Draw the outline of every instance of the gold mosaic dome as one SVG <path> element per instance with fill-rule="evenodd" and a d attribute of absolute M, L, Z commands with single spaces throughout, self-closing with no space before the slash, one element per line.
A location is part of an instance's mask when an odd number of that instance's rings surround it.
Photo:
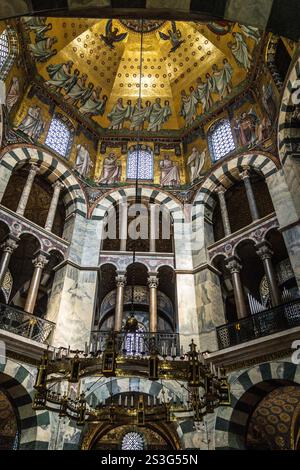
<path fill-rule="evenodd" d="M 257 29 L 229 23 L 207 23 L 154 20 L 138 20 L 55 18 L 28 18 L 21 20 L 28 52 L 36 67 L 37 76 L 51 93 L 58 95 L 62 102 L 73 107 L 85 119 L 90 119 L 104 129 L 135 130 L 138 125 L 144 130 L 165 132 L 183 130 L 194 125 L 229 101 L 247 85 L 258 53 L 261 35 Z M 131 120 L 139 97 L 141 34 L 143 28 L 142 49 L 141 105 L 143 117 L 137 115 L 137 121 Z M 163 110 L 158 124 L 151 125 L 147 119 L 147 109 L 154 105 Z M 115 118 L 116 106 L 123 112 L 122 124 Z"/>

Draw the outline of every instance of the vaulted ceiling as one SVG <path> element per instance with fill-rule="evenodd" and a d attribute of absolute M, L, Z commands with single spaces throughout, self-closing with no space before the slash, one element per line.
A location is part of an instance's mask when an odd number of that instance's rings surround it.
<path fill-rule="evenodd" d="M 105 94 L 108 98 L 104 113 L 90 117 L 103 128 L 107 128 L 110 122 L 107 116 L 120 96 L 125 106 L 130 101 L 134 106 L 139 95 L 140 78 L 141 20 L 114 20 L 109 24 L 109 19 L 51 18 L 40 18 L 40 27 L 36 17 L 33 22 L 25 18 L 22 23 L 28 51 L 35 63 L 37 74 L 46 82 L 49 78 L 48 65 L 65 63 L 70 59 L 73 63 L 71 73 L 79 70 L 79 78 L 84 72 L 88 75 L 85 85 L 93 84 L 93 88 L 101 87 L 100 98 Z M 246 34 L 237 23 L 219 23 L 173 22 L 160 20 L 143 20 L 141 92 L 143 107 L 148 99 L 152 104 L 158 96 L 162 105 L 169 103 L 172 114 L 162 128 L 168 130 L 176 130 L 184 128 L 186 123 L 180 112 L 181 106 L 181 94 L 183 90 L 189 95 L 192 87 L 196 88 L 198 76 L 206 82 L 206 74 L 213 75 L 213 65 L 217 64 L 221 70 L 226 59 L 233 68 L 232 81 L 232 92 L 225 98 L 226 102 L 245 87 L 251 71 L 238 64 L 229 44 L 235 43 L 235 33 L 240 33 L 245 43 L 253 63 L 260 40 L 259 33 L 256 39 Z M 212 93 L 213 105 L 209 111 L 214 111 L 224 103 L 218 94 Z M 174 44 L 169 38 L 174 26 L 180 44 L 175 50 L 171 50 Z M 109 30 L 117 34 L 119 41 L 109 42 Z M 34 49 L 41 44 L 43 46 L 41 55 Z M 205 111 L 199 107 L 199 119 Z M 55 93 L 66 95 L 62 88 Z M 125 122 L 124 128 L 129 128 L 131 123 Z M 43 45 L 40 40 L 48 40 Z M 79 109 L 80 105 L 73 104 Z"/>

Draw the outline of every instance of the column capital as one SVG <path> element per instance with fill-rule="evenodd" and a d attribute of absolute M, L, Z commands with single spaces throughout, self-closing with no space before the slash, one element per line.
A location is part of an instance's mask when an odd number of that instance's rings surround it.
<path fill-rule="evenodd" d="M 15 240 L 11 238 L 8 238 L 7 240 L 2 243 L 1 248 L 2 248 L 4 252 L 10 253 L 11 255 L 18 246 L 18 242 Z"/>
<path fill-rule="evenodd" d="M 59 189 L 59 191 L 64 188 L 64 184 L 61 181 L 57 180 L 52 186 L 54 190 L 58 191 Z"/>
<path fill-rule="evenodd" d="M 238 273 L 240 273 L 242 266 L 240 262 L 240 259 L 236 257 L 232 258 L 230 258 L 226 263 L 225 265 L 231 274 Z"/>
<path fill-rule="evenodd" d="M 267 259 L 271 259 L 274 253 L 273 252 L 271 249 L 271 248 L 267 242 L 260 244 L 257 247 L 256 252 L 259 257 L 263 260 Z"/>
<path fill-rule="evenodd" d="M 218 195 L 220 195 L 225 194 L 226 190 L 226 189 L 223 185 L 219 185 L 215 190 L 216 193 L 217 191 Z"/>
<path fill-rule="evenodd" d="M 38 172 L 39 174 L 40 169 L 37 165 L 36 163 L 31 163 L 30 165 L 30 169 L 29 171 L 30 175 L 35 176 Z"/>
<path fill-rule="evenodd" d="M 148 279 L 148 284 L 149 288 L 158 288 L 159 282 L 158 275 L 156 274 L 149 274 Z"/>
<path fill-rule="evenodd" d="M 121 273 L 118 273 L 115 278 L 117 288 L 118 287 L 125 287 L 126 283 L 126 275 Z"/>
<path fill-rule="evenodd" d="M 250 173 L 249 169 L 244 169 L 241 173 L 240 171 L 240 175 L 241 179 L 246 180 L 244 179 L 249 179 L 250 177 Z"/>
<path fill-rule="evenodd" d="M 39 254 L 37 257 L 32 260 L 32 262 L 35 268 L 39 268 L 43 269 L 46 265 L 48 263 L 48 259 L 47 258 L 45 255 Z"/>

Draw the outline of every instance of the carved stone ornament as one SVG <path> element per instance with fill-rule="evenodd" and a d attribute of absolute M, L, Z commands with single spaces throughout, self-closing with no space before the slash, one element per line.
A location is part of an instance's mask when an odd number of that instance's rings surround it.
<path fill-rule="evenodd" d="M 38 255 L 32 262 L 35 268 L 39 268 L 43 269 L 46 265 L 48 263 L 48 259 L 43 255 Z"/>

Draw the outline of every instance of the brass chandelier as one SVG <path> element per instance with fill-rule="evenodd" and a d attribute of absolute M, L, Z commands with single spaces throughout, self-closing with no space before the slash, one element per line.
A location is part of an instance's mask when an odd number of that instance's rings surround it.
<path fill-rule="evenodd" d="M 79 426 L 92 421 L 107 421 L 111 423 L 129 423 L 141 425 L 151 421 L 171 422 L 180 414 L 192 414 L 196 429 L 206 414 L 213 413 L 216 407 L 230 404 L 230 396 L 229 387 L 224 369 L 215 367 L 205 361 L 204 356 L 198 352 L 193 339 L 186 354 L 174 344 L 169 351 L 165 346 L 159 348 L 158 339 L 155 334 L 149 333 L 146 352 L 128 355 L 122 347 L 126 342 L 126 336 L 137 332 L 138 322 L 134 315 L 134 296 L 136 251 L 134 243 L 133 252 L 133 274 L 131 304 L 131 313 L 121 333 L 111 332 L 106 340 L 102 350 L 99 345 L 93 344 L 89 351 L 86 344 L 85 351 L 61 348 L 55 349 L 53 354 L 48 351 L 42 358 L 38 370 L 35 386 L 36 391 L 32 408 L 39 410 L 48 410 L 75 421 Z M 166 399 L 163 388 L 163 399 L 159 401 L 155 399 L 146 401 L 143 394 L 139 395 L 138 401 L 132 399 L 130 403 L 122 403 L 122 397 L 117 404 L 113 399 L 93 407 L 88 404 L 82 386 L 82 379 L 93 376 L 97 377 L 95 384 L 102 377 L 111 378 L 125 375 L 140 376 L 152 381 L 173 380 L 178 382 L 188 394 L 188 400 L 178 402 L 171 399 Z M 137 158 L 135 188 L 135 202 L 138 202 L 138 172 L 140 145 L 140 130 L 137 130 Z M 141 20 L 141 43 L 139 93 L 139 106 L 141 106 L 142 57 L 143 41 L 143 20 Z M 66 390 L 62 393 L 53 390 L 55 386 L 67 384 Z"/>
<path fill-rule="evenodd" d="M 155 348 L 155 342 L 153 342 L 151 353 L 148 357 L 123 356 L 117 349 L 115 335 L 113 332 L 104 351 L 99 350 L 94 352 L 74 351 L 61 348 L 51 359 L 46 352 L 39 365 L 35 387 L 36 391 L 33 408 L 37 410 L 47 410 L 76 421 L 79 426 L 91 421 L 108 421 L 112 423 L 132 423 L 141 425 L 148 421 L 173 421 L 179 413 L 192 413 L 195 426 L 202 421 L 204 416 L 209 413 L 213 413 L 216 407 L 223 405 L 230 405 L 230 391 L 224 368 L 216 368 L 210 363 L 206 363 L 203 354 L 199 353 L 193 341 L 188 352 L 180 356 L 160 356 Z M 188 392 L 189 398 L 186 403 L 176 403 L 171 399 L 164 399 L 159 402 L 146 403 L 143 395 L 140 395 L 138 404 L 114 403 L 111 399 L 110 403 L 103 403 L 94 408 L 87 403 L 84 393 L 81 389 L 81 380 L 85 377 L 95 376 L 99 378 L 124 376 L 124 372 L 129 375 L 139 375 L 153 381 L 164 380 L 173 380 L 179 382 Z M 52 391 L 53 385 L 67 381 L 67 389 L 63 394 Z M 77 397 L 72 396 L 70 384 L 76 384 L 77 390 Z"/>

